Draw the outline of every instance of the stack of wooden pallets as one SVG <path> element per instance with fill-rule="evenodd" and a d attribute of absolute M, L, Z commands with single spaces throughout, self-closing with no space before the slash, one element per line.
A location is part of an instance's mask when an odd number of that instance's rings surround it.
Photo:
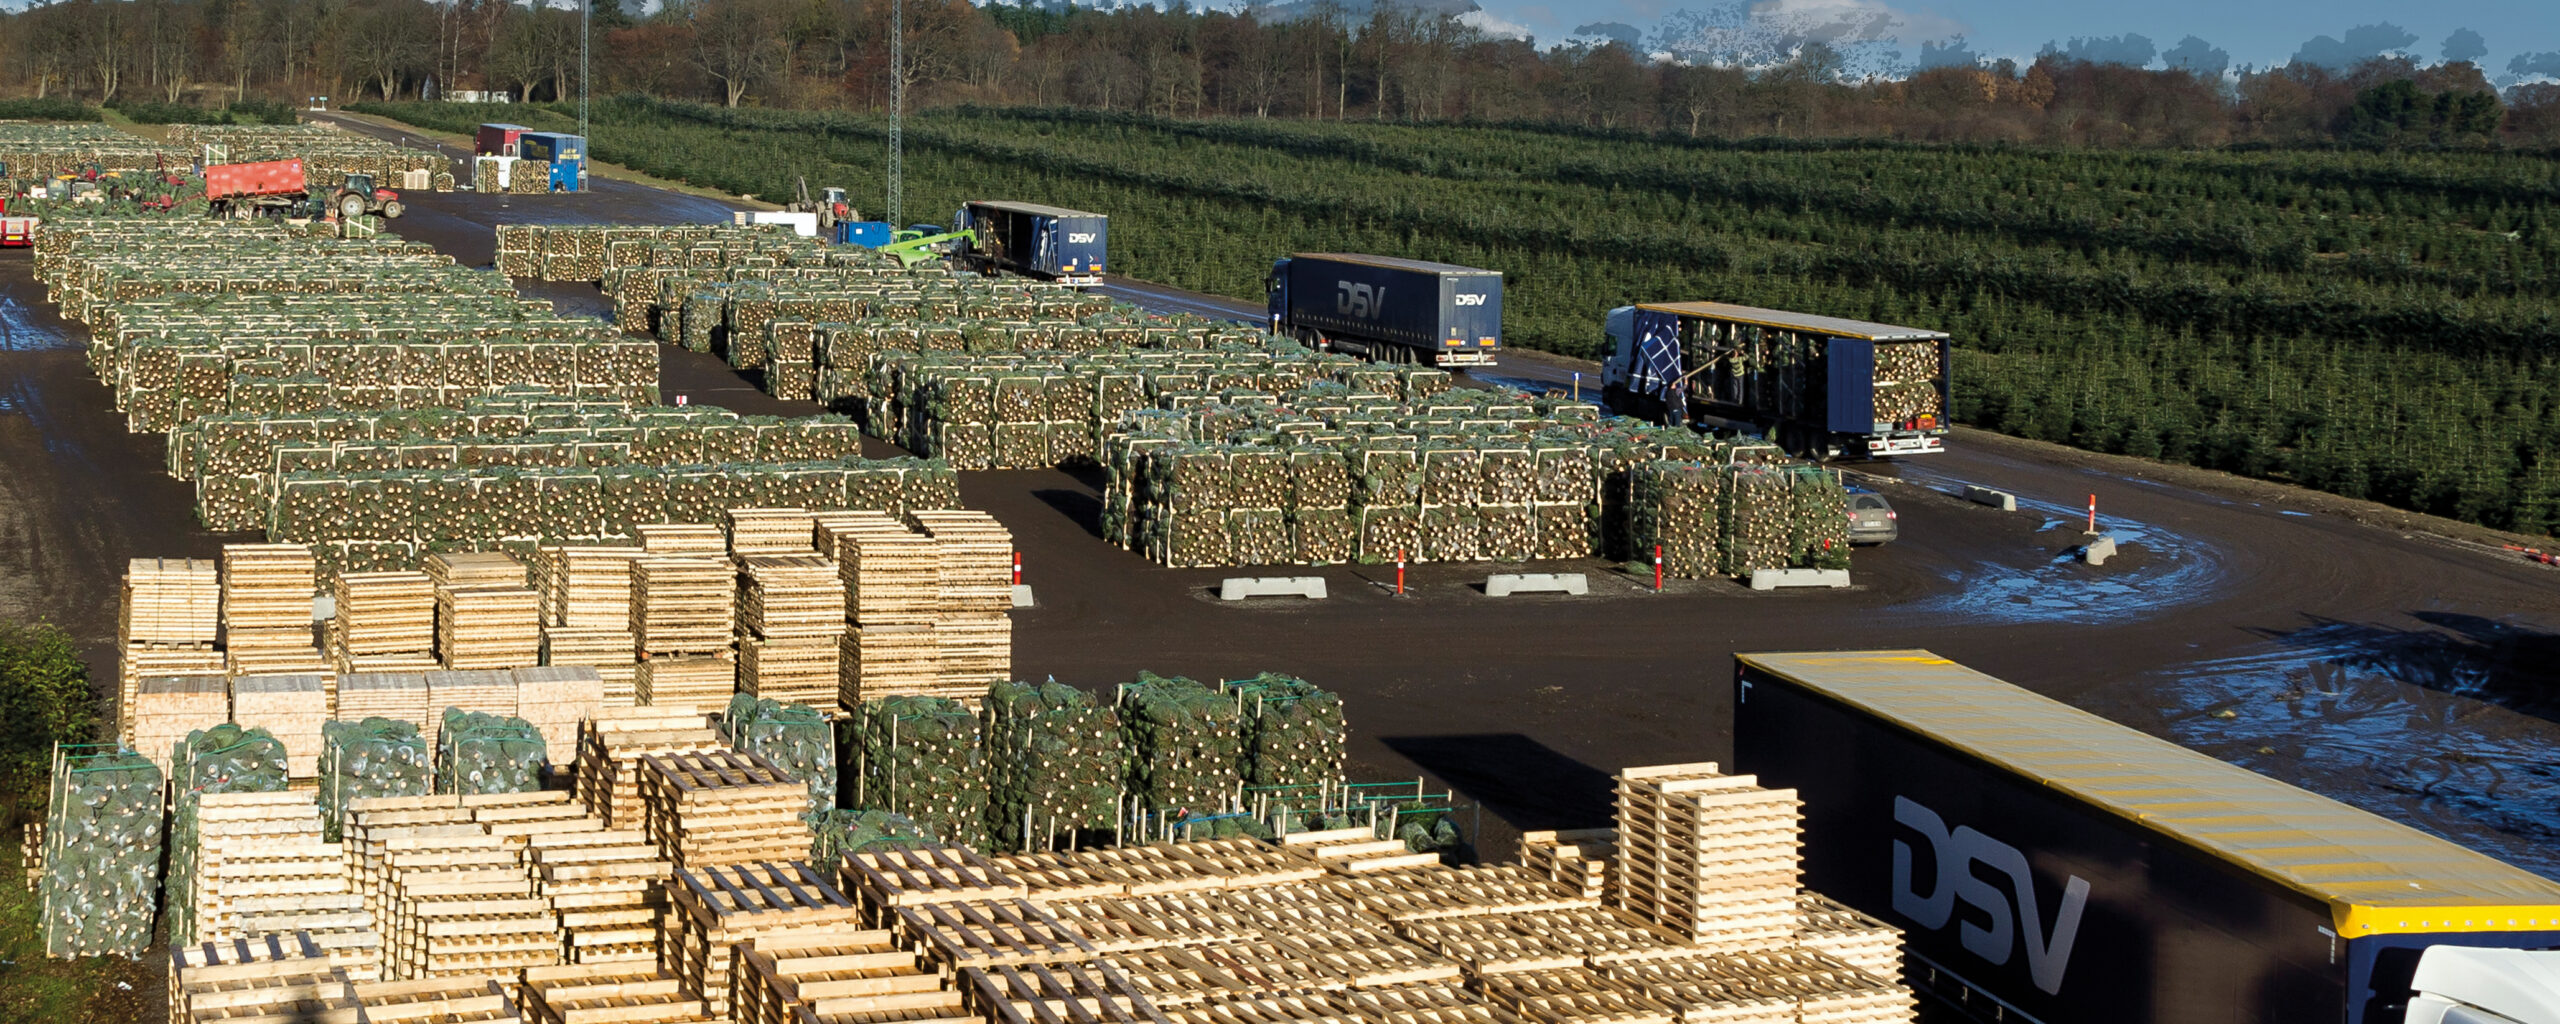
<path fill-rule="evenodd" d="M 120 723 L 124 741 L 161 768 L 164 778 L 174 777 L 173 748 L 191 732 L 229 722 L 229 680 L 218 672 L 212 674 L 144 677 L 133 685 L 134 692 Z"/>
<path fill-rule="evenodd" d="M 430 693 L 426 671 L 386 673 L 357 673 L 344 676 L 339 680 L 335 718 L 346 721 L 359 721 L 373 716 L 412 723 L 425 729 L 431 718 Z"/>
<path fill-rule="evenodd" d="M 129 744 L 135 742 L 131 724 L 139 684 L 144 678 L 225 673 L 225 662 L 215 643 L 220 623 L 221 576 L 212 560 L 165 558 L 131 559 L 122 587 L 119 623 L 119 737 Z M 165 759 L 166 749 L 156 755 Z"/>
<path fill-rule="evenodd" d="M 809 510 L 798 508 L 748 508 L 728 510 L 724 518 L 725 536 L 728 554 L 734 559 L 781 555 L 804 555 L 813 552 L 813 519 Z"/>
<path fill-rule="evenodd" d="M 476 844 L 487 832 L 470 820 L 470 814 L 453 794 L 365 798 L 349 801 L 341 838 L 351 886 L 363 899 L 364 908 L 381 924 L 388 924 L 391 907 L 386 901 L 386 864 L 391 852 L 435 848 L 440 844 L 458 840 Z"/>
<path fill-rule="evenodd" d="M 1726 776 L 1710 762 L 1629 768 L 1618 777 L 1618 851 L 1609 901 L 1696 942 L 1720 948 L 1754 947 L 1791 941 L 1798 927 L 1796 899 L 1800 882 L 1801 806 L 1793 790 L 1763 790 L 1752 776 Z"/>
<path fill-rule="evenodd" d="M 727 550 L 727 540 L 720 527 L 709 524 L 643 524 L 635 527 L 635 534 L 640 538 L 642 548 L 649 556 L 682 557 L 725 557 Z"/>
<path fill-rule="evenodd" d="M 477 835 L 453 835 L 406 850 L 395 844 L 384 855 L 382 900 L 388 911 L 386 974 L 396 979 L 511 975 L 527 967 L 559 963 L 561 956 L 560 928 L 548 902 L 538 895 L 516 851 L 504 839 L 484 833 Z"/>
<path fill-rule="evenodd" d="M 1479 995 L 1503 1009 L 1538 1024 L 1674 1024 L 1685 1019 L 1678 1007 L 1652 997 L 1652 986 L 1621 985 L 1607 979 L 1587 968 L 1576 966 L 1487 974 L 1477 977 L 1472 986 Z"/>
<path fill-rule="evenodd" d="M 941 609 L 939 551 L 931 540 L 885 513 L 863 513 L 832 517 L 824 529 L 845 586 L 850 627 L 841 643 L 840 704 L 849 709 L 878 698 L 906 694 L 941 695 L 940 650 L 933 633 Z M 975 696 L 983 698 L 983 683 Z"/>
<path fill-rule="evenodd" d="M 335 573 L 329 578 L 334 611 L 326 632 L 332 662 L 342 675 L 358 672 L 422 671 L 435 667 L 437 609 L 436 590 L 432 579 L 424 572 Z"/>
<path fill-rule="evenodd" d="M 678 976 L 693 991 L 702 993 L 713 1016 L 730 1017 L 735 948 L 740 942 L 824 937 L 859 930 L 862 909 L 835 886 L 828 873 L 801 861 L 678 868 L 669 894 L 677 911 L 671 916 L 670 956 Z"/>
<path fill-rule="evenodd" d="M 641 786 L 647 831 L 666 859 L 678 867 L 781 861 L 807 856 L 811 841 L 810 829 L 799 817 L 808 811 L 808 787 L 761 756 L 724 749 L 649 755 L 642 761 Z"/>
<path fill-rule="evenodd" d="M 1809 1022 L 1828 1024 L 1906 1024 L 1916 1019 L 1915 999 L 1907 988 L 1814 950 L 1782 948 L 1715 956 L 1602 965 L 1594 973 L 1606 983 L 1640 993 L 1651 1002 L 1676 1008 L 1683 1020 Z"/>
<path fill-rule="evenodd" d="M 512 556 L 503 552 L 475 552 L 471 553 L 441 553 L 429 555 L 425 562 L 425 570 L 438 590 L 486 587 L 525 587 L 530 582 L 525 567 Z"/>
<path fill-rule="evenodd" d="M 1166 1014 L 1124 970 L 1107 963 L 1034 964 L 966 968 L 960 975 L 961 997 L 991 1024 L 1045 1024 L 1071 1019 L 1079 1024 L 1173 1024 L 1178 1018 Z M 1330 1006 L 1325 996 L 1312 994 L 1266 995 L 1260 1001 L 1278 1005 L 1280 1013 L 1265 1012 L 1253 998 L 1239 995 L 1231 1000 L 1202 1005 L 1200 1024 L 1257 1020 L 1301 1024 L 1351 1024 L 1361 1018 Z M 1379 1016 L 1379 1022 L 1400 1019 Z"/>
<path fill-rule="evenodd" d="M 659 924 L 667 908 L 665 886 L 673 869 L 643 832 L 635 829 L 535 836 L 526 853 L 538 894 L 550 902 L 561 923 L 565 963 L 585 965 L 618 964 L 657 964 Z"/>
<path fill-rule="evenodd" d="M 643 655 L 706 653 L 727 650 L 732 638 L 734 603 L 734 571 L 726 560 L 650 556 L 633 562 L 630 627 Z"/>
<path fill-rule="evenodd" d="M 326 668 L 326 660 L 313 643 L 313 604 L 317 588 L 316 561 L 308 548 L 290 544 L 226 544 L 222 556 L 222 614 L 227 665 L 232 674 L 303 673 Z"/>
<path fill-rule="evenodd" d="M 582 722 L 593 718 L 604 703 L 604 682 L 595 668 L 574 666 L 520 668 L 510 673 L 514 685 L 516 706 L 513 714 L 535 727 L 544 737 L 546 751 L 556 766 L 567 766 L 574 760 Z"/>
<path fill-rule="evenodd" d="M 231 719 L 244 727 L 267 729 L 285 748 L 288 777 L 295 779 L 317 779 L 322 725 L 331 719 L 330 699 L 325 678 L 315 675 L 241 675 L 232 680 Z"/>
<path fill-rule="evenodd" d="M 324 842 L 316 806 L 302 793 L 225 793 L 197 795 L 197 830 L 188 918 L 197 941 L 219 941 L 264 935 L 304 935 L 353 981 L 379 978 L 383 945 L 373 920 L 350 885 L 341 844 Z"/>
<path fill-rule="evenodd" d="M 478 975 L 405 981 L 357 981 L 352 990 L 363 1011 L 364 1024 L 515 1024 L 525 1019 L 503 989 L 492 980 Z"/>
<path fill-rule="evenodd" d="M 531 666 L 540 662 L 542 637 L 538 594 L 528 587 L 487 585 L 458 587 L 436 587 L 436 648 L 442 665 L 452 670 L 489 670 Z"/>
<path fill-rule="evenodd" d="M 652 755 L 718 749 L 722 747 L 716 732 L 710 728 L 704 715 L 683 709 L 640 708 L 603 708 L 583 729 L 577 756 L 576 798 L 612 830 L 644 830 L 646 805 L 641 792 L 642 759 Z"/>
<path fill-rule="evenodd" d="M 593 629 L 562 626 L 546 627 L 543 642 L 542 664 L 546 666 L 582 666 L 594 668 L 602 682 L 601 699 L 606 706 L 631 707 L 636 705 L 637 652 L 633 635 L 628 629 L 627 624 L 608 629 Z"/>
<path fill-rule="evenodd" d="M 1601 897 L 1606 889 L 1609 862 L 1616 852 L 1616 830 L 1611 828 L 1555 831 L 1533 831 L 1524 833 L 1520 841 L 1519 863 L 1533 872 L 1562 884 L 1568 888 L 1595 899 Z"/>
<path fill-rule="evenodd" d="M 539 549 L 534 565 L 536 587 L 541 597 L 545 625 L 578 629 L 628 629 L 631 561 L 643 554 L 639 548 L 562 545 L 544 545 Z"/>
<path fill-rule="evenodd" d="M 635 697 L 639 705 L 707 714 L 723 710 L 736 690 L 736 666 L 731 653 L 725 651 L 711 654 L 663 655 L 646 658 L 638 665 L 634 680 Z"/>
<path fill-rule="evenodd" d="M 743 562 L 739 596 L 740 656 L 737 675 L 739 692 L 834 711 L 838 708 L 841 644 L 847 627 L 844 583 L 834 561 L 817 555 L 747 557 Z"/>
<path fill-rule="evenodd" d="M 1795 940 L 1801 947 L 1822 952 L 1885 980 L 1898 982 L 1903 976 L 1903 934 L 1899 929 L 1818 893 L 1807 891 L 1800 895 L 1798 903 L 1800 924 Z"/>
<path fill-rule="evenodd" d="M 298 936 L 265 936 L 258 939 L 175 947 L 170 950 L 167 1017 L 174 1024 L 212 1024 L 235 1021 L 292 1021 L 298 1024 L 360 1024 L 361 1012 L 348 978 L 308 941 Z"/>
<path fill-rule="evenodd" d="M 620 963 L 597 965 L 565 965 L 529 968 L 524 973 L 525 1014 L 528 1024 L 710 1024 L 717 1021 L 697 994 L 686 991 L 674 975 L 649 964 Z"/>
<path fill-rule="evenodd" d="M 1368 826 L 1357 826 L 1341 829 L 1291 833 L 1281 838 L 1283 847 L 1293 853 L 1307 858 L 1337 874 L 1350 875 L 1438 866 L 1442 861 L 1437 853 L 1414 853 L 1400 840 L 1379 840 Z"/>
<path fill-rule="evenodd" d="M 190 676 L 229 676 L 225 652 L 212 645 L 166 645 L 135 643 L 123 647 L 119 653 L 119 738 L 130 744 L 136 739 L 125 726 L 131 721 L 141 681 L 145 679 Z"/>
<path fill-rule="evenodd" d="M 797 1024 L 803 1013 L 821 1020 L 859 1015 L 856 1019 L 887 1021 L 967 1018 L 961 993 L 950 989 L 942 975 L 919 958 L 898 933 L 889 930 L 847 931 L 810 936 L 753 940 L 738 945 L 732 996 L 737 1024 Z"/>
<path fill-rule="evenodd" d="M 967 510 L 925 510 L 910 514 L 918 529 L 933 539 L 937 548 L 939 609 L 935 627 L 940 649 L 941 671 L 951 682 L 985 684 L 1012 677 L 1011 574 L 1014 547 L 1010 532 L 987 513 Z"/>

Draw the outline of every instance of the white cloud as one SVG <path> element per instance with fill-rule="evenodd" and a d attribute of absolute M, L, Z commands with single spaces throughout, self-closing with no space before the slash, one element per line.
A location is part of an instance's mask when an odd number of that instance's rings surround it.
<path fill-rule="evenodd" d="M 1533 34 L 1528 26 L 1519 22 L 1508 20 L 1480 9 L 1460 14 L 1456 20 L 1490 37 L 1510 39 L 1530 39 Z"/>
<path fill-rule="evenodd" d="M 1964 32 L 1964 25 L 1933 13 L 1906 11 L 1876 0 L 1756 0 L 1749 9 L 1752 22 L 1809 40 L 1830 43 L 1877 42 L 1896 39 L 1939 39 Z"/>

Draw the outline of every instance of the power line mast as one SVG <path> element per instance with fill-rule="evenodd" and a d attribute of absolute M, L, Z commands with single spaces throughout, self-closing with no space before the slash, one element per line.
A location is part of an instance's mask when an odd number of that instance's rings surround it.
<path fill-rule="evenodd" d="M 891 231 L 896 231 L 903 222 L 903 122 L 905 86 L 903 52 L 903 0 L 893 0 L 891 32 L 892 116 L 889 134 L 885 216 Z"/>
<path fill-rule="evenodd" d="M 586 139 L 589 129 L 589 40 L 593 0 L 581 0 L 580 51 L 580 91 L 578 99 L 578 135 L 582 140 Z M 591 146 L 590 142 L 587 156 L 582 158 L 591 159 Z"/>

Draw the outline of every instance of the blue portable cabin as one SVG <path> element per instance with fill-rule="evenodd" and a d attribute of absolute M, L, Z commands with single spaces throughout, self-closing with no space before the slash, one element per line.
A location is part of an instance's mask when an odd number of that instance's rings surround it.
<path fill-rule="evenodd" d="M 838 221 L 835 226 L 834 243 L 844 245 L 855 245 L 874 249 L 890 244 L 893 239 L 893 233 L 888 223 L 877 221 Z"/>
<path fill-rule="evenodd" d="M 518 152 L 524 160 L 545 161 L 550 164 L 550 190 L 554 192 L 584 192 L 587 184 L 587 144 L 583 137 L 571 134 L 525 131 L 518 136 Z"/>

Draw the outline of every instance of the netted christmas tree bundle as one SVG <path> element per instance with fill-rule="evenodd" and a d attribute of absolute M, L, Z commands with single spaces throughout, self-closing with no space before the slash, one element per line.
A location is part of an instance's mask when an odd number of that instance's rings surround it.
<path fill-rule="evenodd" d="M 1665 574 L 1681 578 L 1705 578 L 1725 572 L 1723 526 L 1730 469 L 1684 462 L 1654 461 L 1638 466 L 1631 472 L 1628 534 L 1637 560 L 1649 559 L 1654 548 L 1660 546 Z"/>
<path fill-rule="evenodd" d="M 837 809 L 813 813 L 808 819 L 812 834 L 811 863 L 832 864 L 845 854 L 924 848 L 943 844 L 932 831 L 907 816 L 890 811 Z"/>
<path fill-rule="evenodd" d="M 1186 677 L 1161 677 L 1143 671 L 1137 681 L 1120 687 L 1117 699 L 1130 757 L 1128 797 L 1138 808 L 1163 813 L 1211 814 L 1231 810 L 1240 790 L 1245 759 L 1241 715 L 1234 698 Z"/>
<path fill-rule="evenodd" d="M 1722 496 L 1723 559 L 1721 573 L 1744 577 L 1757 570 L 1788 568 L 1794 563 L 1796 534 L 1793 474 L 1776 467 L 1749 465 L 1733 467 Z"/>
<path fill-rule="evenodd" d="M 111 955 L 137 956 L 152 945 L 163 845 L 163 776 L 151 760 L 122 747 L 67 746 L 56 748 L 44 823 L 42 873 L 38 880 L 40 922 L 46 955 L 56 957 Z"/>
<path fill-rule="evenodd" d="M 838 774 L 834 726 L 823 714 L 805 704 L 788 704 L 740 693 L 730 700 L 723 721 L 723 731 L 730 746 L 742 752 L 761 756 L 776 766 L 807 783 L 812 813 L 831 810 L 837 806 Z"/>
<path fill-rule="evenodd" d="M 1340 696 L 1297 677 L 1268 673 L 1226 685 L 1241 711 L 1245 759 L 1244 784 L 1258 788 L 1292 788 L 1340 785 L 1342 778 L 1347 730 Z"/>
<path fill-rule="evenodd" d="M 540 729 L 522 719 L 448 707 L 444 711 L 437 739 L 435 783 L 437 793 L 468 795 L 535 792 L 542 789 L 550 760 Z"/>
<path fill-rule="evenodd" d="M 376 797 L 421 796 L 433 793 L 434 752 L 415 723 L 371 716 L 360 721 L 334 721 L 323 724 L 323 751 L 319 764 L 319 791 L 317 799 L 327 841 L 338 842 L 347 808 L 353 801 Z"/>
<path fill-rule="evenodd" d="M 1786 470 L 1790 478 L 1790 548 L 1795 566 L 1826 569 L 1846 569 L 1849 563 L 1847 492 L 1836 475 L 1814 467 L 1792 467 Z"/>
<path fill-rule="evenodd" d="M 1053 682 L 1039 684 L 1004 682 L 993 684 L 981 712 L 990 791 L 988 826 L 995 850 L 1042 849 L 1115 827 L 1129 762 L 1119 707 L 1097 701 L 1083 690 Z"/>
<path fill-rule="evenodd" d="M 855 745 L 860 754 L 859 787 L 853 802 L 865 808 L 901 813 L 947 841 L 981 850 L 987 849 L 986 817 L 988 778 L 981 748 L 979 719 L 958 701 L 941 697 L 899 696 L 865 702 L 854 716 Z"/>
<path fill-rule="evenodd" d="M 286 749 L 264 730 L 228 723 L 209 729 L 194 731 L 177 746 L 173 759 L 176 769 L 169 840 L 171 859 L 166 889 L 173 936 L 191 937 L 196 923 L 188 916 L 196 905 L 194 872 L 201 834 L 196 817 L 201 797 L 208 794 L 284 792 L 287 788 Z"/>

